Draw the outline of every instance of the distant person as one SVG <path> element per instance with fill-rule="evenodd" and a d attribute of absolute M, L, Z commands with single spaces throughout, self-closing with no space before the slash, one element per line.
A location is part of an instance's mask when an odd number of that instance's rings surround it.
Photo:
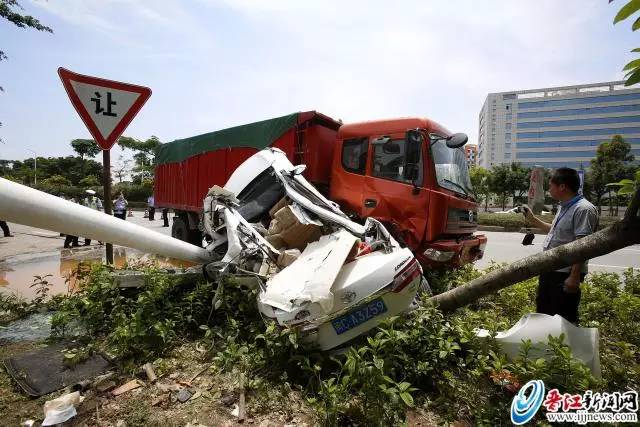
<path fill-rule="evenodd" d="M 531 223 L 548 232 L 547 236 L 543 244 L 544 251 L 569 243 L 596 232 L 598 224 L 598 216 L 597 209 L 579 193 L 580 185 L 580 179 L 576 170 L 563 167 L 555 170 L 550 180 L 549 190 L 551 197 L 560 203 L 559 210 L 551 224 L 542 221 L 534 216 L 528 207 L 524 211 L 525 218 Z M 553 271 L 540 274 L 536 302 L 536 312 L 551 315 L 558 314 L 574 324 L 578 325 L 578 308 L 581 296 L 580 285 L 588 271 L 588 261 Z"/>
<path fill-rule="evenodd" d="M 15 236 L 10 233 L 10 230 L 6 222 L 2 220 L 0 220 L 0 227 L 3 231 L 4 235 L 4 237 L 13 237 Z"/>
<path fill-rule="evenodd" d="M 124 197 L 123 193 L 120 193 L 117 199 L 113 201 L 114 211 L 114 216 L 123 220 L 126 220 L 128 202 L 127 201 Z"/>
<path fill-rule="evenodd" d="M 64 245 L 64 248 L 77 247 L 79 247 L 78 238 L 78 236 L 70 235 L 68 233 L 65 237 Z M 68 200 L 73 203 L 77 203 L 76 199 L 72 197 Z"/>
<path fill-rule="evenodd" d="M 96 201 L 96 209 L 99 211 L 103 211 L 104 209 L 103 204 L 101 199 L 97 197 L 95 197 Z"/>
<path fill-rule="evenodd" d="M 152 194 L 147 200 L 148 208 L 148 215 L 149 221 L 154 221 L 155 219 L 155 207 L 154 198 Z"/>
<path fill-rule="evenodd" d="M 162 209 L 163 227 L 169 227 L 168 212 L 168 208 L 164 208 Z"/>

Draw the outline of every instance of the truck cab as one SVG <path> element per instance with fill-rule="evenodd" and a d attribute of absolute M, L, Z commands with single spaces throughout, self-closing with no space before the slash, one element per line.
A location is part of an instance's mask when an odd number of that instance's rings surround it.
<path fill-rule="evenodd" d="M 472 195 L 468 169 L 462 146 L 467 141 L 459 134 L 454 135 L 436 122 L 422 118 L 403 118 L 341 125 L 337 135 L 330 181 L 330 197 L 355 219 L 373 217 L 383 222 L 396 238 L 412 250 L 422 265 L 429 267 L 456 266 L 482 258 L 487 239 L 484 235 L 476 235 L 478 215 L 477 204 Z"/>

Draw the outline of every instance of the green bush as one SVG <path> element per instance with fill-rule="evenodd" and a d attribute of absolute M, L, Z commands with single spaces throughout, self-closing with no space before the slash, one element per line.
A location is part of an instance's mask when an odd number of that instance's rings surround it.
<path fill-rule="evenodd" d="M 505 227 L 509 231 L 517 231 L 524 227 L 533 227 L 525 223 L 524 216 L 521 214 L 502 214 L 487 212 L 479 212 L 478 222 L 480 225 Z M 619 218 L 604 216 L 600 216 L 599 223 L 599 229 L 605 228 L 617 221 Z M 541 220 L 548 223 L 552 223 L 555 215 L 547 215 L 538 216 Z"/>
<path fill-rule="evenodd" d="M 563 392 L 612 391 L 640 388 L 640 360 L 637 350 L 640 325 L 640 273 L 626 272 L 624 288 L 620 276 L 609 274 L 595 274 L 584 284 L 580 315 L 584 325 L 600 328 L 602 380 L 595 379 L 584 365 L 573 357 L 562 339 L 550 339 L 550 360 L 534 359 L 530 356 L 531 343 L 524 342 L 519 357 L 511 361 L 501 354 L 495 339 L 477 339 L 474 330 L 483 327 L 493 333 L 510 328 L 521 316 L 534 310 L 536 280 L 532 279 L 501 290 L 451 314 L 444 314 L 424 300 L 419 308 L 404 316 L 388 319 L 366 336 L 359 338 L 343 355 L 335 356 L 302 346 L 295 330 L 283 329 L 272 323 L 265 324 L 256 307 L 256 292 L 240 288 L 229 280 L 219 286 L 204 282 L 181 284 L 152 268 L 146 269 L 145 286 L 139 289 L 117 289 L 106 266 L 96 266 L 78 276 L 85 283 L 79 292 L 63 300 L 53 322 L 54 331 L 63 336 L 71 324 L 81 319 L 87 328 L 87 339 L 134 367 L 146 360 L 152 360 L 186 340 L 198 340 L 217 370 L 246 378 L 246 388 L 253 402 L 266 402 L 276 393 L 284 397 L 292 390 L 302 391 L 321 425 L 398 425 L 404 423 L 408 408 L 420 407 L 435 413 L 447 422 L 461 421 L 481 425 L 505 425 L 509 423 L 509 408 L 514 395 L 530 379 L 540 379 Z M 445 290 L 460 285 L 482 274 L 468 266 L 463 269 L 430 274 L 430 282 L 434 290 Z M 264 411 L 270 411 L 268 404 L 260 404 Z"/>

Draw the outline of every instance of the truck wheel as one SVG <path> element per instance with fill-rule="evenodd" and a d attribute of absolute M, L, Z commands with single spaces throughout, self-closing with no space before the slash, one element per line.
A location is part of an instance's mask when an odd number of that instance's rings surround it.
<path fill-rule="evenodd" d="M 175 217 L 173 221 L 172 229 L 171 234 L 174 238 L 187 242 L 189 242 L 189 232 L 188 227 L 183 218 L 179 217 Z"/>

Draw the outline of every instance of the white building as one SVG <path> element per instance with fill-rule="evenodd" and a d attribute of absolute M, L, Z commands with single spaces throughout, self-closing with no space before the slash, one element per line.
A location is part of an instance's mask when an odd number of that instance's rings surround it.
<path fill-rule="evenodd" d="M 632 147 L 632 153 L 640 160 L 640 89 L 624 87 L 623 81 L 582 85 L 494 93 L 487 96 L 479 116 L 478 165 L 487 168 L 504 163 L 519 162 L 526 167 L 537 165 L 551 168 L 566 166 L 578 169 L 587 169 L 600 143 L 610 140 L 613 135 L 620 134 Z"/>

